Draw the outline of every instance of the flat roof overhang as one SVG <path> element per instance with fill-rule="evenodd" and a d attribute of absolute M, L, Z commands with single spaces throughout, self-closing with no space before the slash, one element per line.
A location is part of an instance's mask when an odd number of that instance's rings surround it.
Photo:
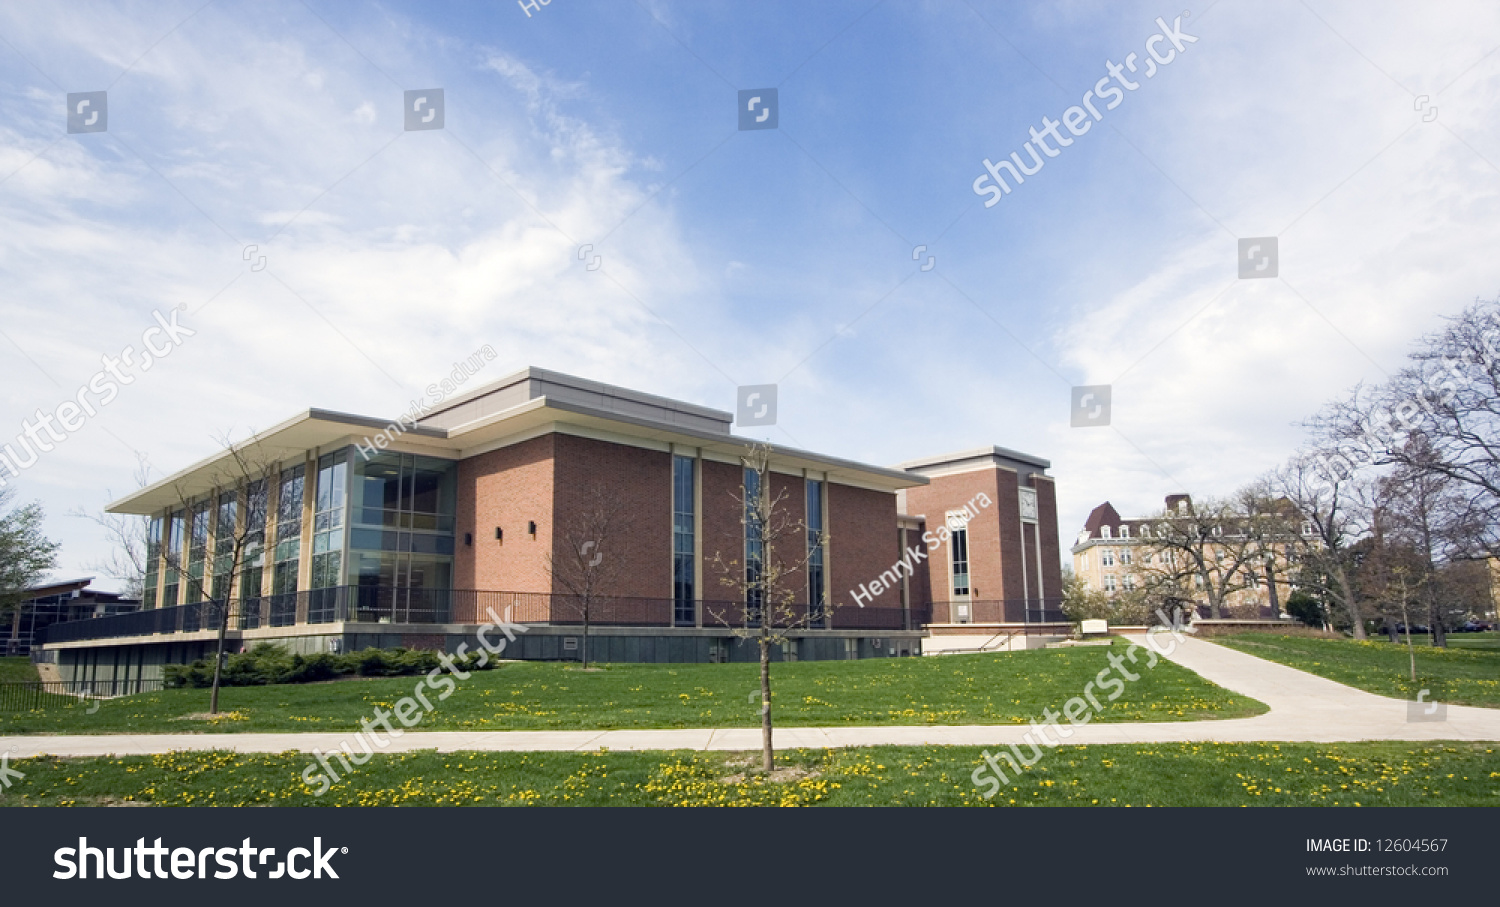
<path fill-rule="evenodd" d="M 402 432 L 390 449 L 458 460 L 544 432 L 550 427 L 574 425 L 582 429 L 632 437 L 654 445 L 673 444 L 702 448 L 705 452 L 731 458 L 743 455 L 754 440 L 684 427 L 542 396 L 505 410 L 449 429 L 402 425 Z M 248 463 L 265 464 L 300 462 L 308 451 L 370 443 L 375 435 L 398 422 L 317 409 L 310 409 L 233 446 Z M 150 515 L 218 489 L 238 484 L 241 471 L 233 453 L 226 449 L 108 505 L 107 512 Z M 928 478 L 901 470 L 870 465 L 772 444 L 772 468 L 778 471 L 807 469 L 825 472 L 831 481 L 891 491 L 928 484 Z"/>

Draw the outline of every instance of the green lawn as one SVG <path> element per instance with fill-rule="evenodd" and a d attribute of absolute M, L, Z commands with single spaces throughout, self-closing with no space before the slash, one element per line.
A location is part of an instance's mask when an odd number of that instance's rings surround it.
<path fill-rule="evenodd" d="M 1109 665 L 1107 647 L 916 658 L 784 663 L 773 666 L 775 718 L 778 726 L 1022 724 L 1082 693 L 1086 684 Z M 589 729 L 759 726 L 756 664 L 621 664 L 586 673 L 558 663 L 509 663 L 458 682 L 456 690 L 420 723 L 419 730 Z M 378 706 L 386 708 L 412 691 L 419 678 L 407 677 L 314 684 L 225 688 L 220 706 L 230 714 L 213 723 L 181 717 L 207 711 L 208 690 L 177 690 L 0 715 L 0 734 L 294 731 L 352 730 Z M 1224 690 L 1163 659 L 1146 671 L 1144 653 L 1138 651 L 1140 680 L 1128 684 L 1094 721 L 1184 720 L 1245 717 L 1267 711 L 1263 704 Z M 1112 651 L 1123 654 L 1127 644 L 1117 640 Z"/>
<path fill-rule="evenodd" d="M 1416 644 L 1415 651 L 1418 682 L 1411 682 L 1407 646 L 1391 644 L 1386 637 L 1376 640 L 1328 639 L 1259 633 L 1244 633 L 1211 637 L 1210 641 L 1371 692 L 1402 699 L 1414 699 L 1424 686 L 1432 691 L 1428 698 L 1453 704 L 1500 707 L 1500 645 L 1490 646 L 1489 634 L 1453 634 L 1449 650 Z M 1425 641 L 1425 637 L 1414 637 L 1412 642 Z"/>
<path fill-rule="evenodd" d="M 784 752 L 779 759 L 802 769 L 805 775 L 778 784 L 743 775 L 749 754 L 678 752 L 494 753 L 417 753 L 378 755 L 318 798 L 301 779 L 311 757 L 295 753 L 271 755 L 204 752 L 117 758 L 19 760 L 11 765 L 26 775 L 0 794 L 0 806 L 110 805 L 128 802 L 168 806 L 237 805 L 306 806 L 719 805 L 936 806 L 1500 806 L 1500 745 L 1440 742 L 1424 744 L 1149 744 L 1059 747 L 987 801 L 970 778 L 983 759 L 977 747 L 882 747 Z"/>
<path fill-rule="evenodd" d="M 27 657 L 0 657 L 0 682 L 34 681 L 39 679 L 36 669 Z"/>
<path fill-rule="evenodd" d="M 1455 648 L 1496 650 L 1500 650 L 1500 633 L 1494 632 L 1482 633 L 1451 633 L 1447 635 L 1448 646 Z M 1413 635 L 1413 641 L 1415 645 L 1420 646 L 1430 643 L 1430 638 L 1423 635 Z"/>

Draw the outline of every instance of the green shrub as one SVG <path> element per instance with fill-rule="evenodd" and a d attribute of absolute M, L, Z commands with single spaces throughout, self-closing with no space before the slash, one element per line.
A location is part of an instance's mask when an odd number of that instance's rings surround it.
<path fill-rule="evenodd" d="M 319 682 L 350 675 L 377 677 L 426 674 L 442 666 L 436 652 L 424 650 L 368 648 L 344 654 L 318 653 L 307 655 L 293 654 L 273 644 L 263 642 L 255 645 L 246 652 L 228 654 L 221 676 L 221 686 L 234 686 Z M 171 664 L 164 666 L 165 686 L 175 688 L 212 686 L 213 660 L 209 657 L 184 665 Z M 466 657 L 454 659 L 459 670 L 481 670 L 493 667 L 493 662 L 480 666 L 476 653 L 466 653 Z"/>

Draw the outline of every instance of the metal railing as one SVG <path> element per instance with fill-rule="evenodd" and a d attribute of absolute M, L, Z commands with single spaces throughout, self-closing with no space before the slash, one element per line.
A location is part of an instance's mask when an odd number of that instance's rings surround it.
<path fill-rule="evenodd" d="M 46 629 L 46 643 L 188 634 L 215 635 L 226 619 L 228 632 L 306 625 L 341 623 L 419 625 L 484 623 L 503 616 L 517 623 L 575 626 L 584 623 L 585 609 L 578 597 L 563 594 L 446 589 L 406 590 L 387 587 L 341 586 L 223 603 L 209 601 L 54 624 Z M 674 599 L 609 596 L 591 602 L 586 614 L 592 626 L 741 628 L 758 626 L 760 612 L 740 601 L 696 601 L 700 619 L 689 625 L 675 620 L 677 608 Z M 771 610 L 773 624 L 816 630 L 916 630 L 929 620 L 929 607 L 897 608 L 822 607 L 821 619 L 808 620 L 808 604 L 802 603 Z"/>
<path fill-rule="evenodd" d="M 1062 612 L 1062 598 L 1045 598 L 1041 599 L 1013 599 L 957 601 L 936 601 L 924 607 L 930 609 L 929 623 L 1004 623 L 1013 624 L 1066 623 L 1069 618 Z M 967 606 L 968 613 L 967 619 L 960 619 L 960 606 Z"/>
<path fill-rule="evenodd" d="M 94 681 L 26 681 L 0 682 L 0 712 L 28 711 L 51 707 L 59 707 L 75 704 L 81 700 L 99 699 L 161 691 L 164 687 L 164 680 L 135 678 Z"/>

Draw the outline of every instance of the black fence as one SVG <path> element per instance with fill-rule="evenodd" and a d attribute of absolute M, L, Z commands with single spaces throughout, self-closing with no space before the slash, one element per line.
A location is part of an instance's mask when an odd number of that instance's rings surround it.
<path fill-rule="evenodd" d="M 32 681 L 0 682 L 0 712 L 15 712 L 73 705 L 82 701 L 157 692 L 163 689 L 164 680 L 138 678 L 98 681 Z"/>
<path fill-rule="evenodd" d="M 484 623 L 505 615 L 514 622 L 568 626 L 581 625 L 586 617 L 583 602 L 575 596 L 544 593 L 438 589 L 412 590 L 367 586 L 342 586 L 229 602 L 200 602 L 55 624 L 46 629 L 46 643 L 198 633 L 209 637 L 223 626 L 232 631 L 337 623 L 420 625 Z M 628 627 L 755 627 L 767 613 L 774 626 L 813 630 L 917 631 L 928 623 L 1002 623 L 1025 624 L 1065 622 L 1060 599 L 917 603 L 908 608 L 863 608 L 848 604 L 811 608 L 804 603 L 759 610 L 741 601 L 699 601 L 682 608 L 673 599 L 611 596 L 592 601 L 586 611 L 590 625 Z M 959 604 L 968 608 L 961 618 Z"/>
<path fill-rule="evenodd" d="M 923 622 L 940 623 L 997 623 L 1014 624 L 1067 623 L 1068 619 L 1062 610 L 1062 598 L 1044 598 L 1040 599 L 1015 599 L 956 601 L 938 601 L 925 606 L 930 616 Z"/>

